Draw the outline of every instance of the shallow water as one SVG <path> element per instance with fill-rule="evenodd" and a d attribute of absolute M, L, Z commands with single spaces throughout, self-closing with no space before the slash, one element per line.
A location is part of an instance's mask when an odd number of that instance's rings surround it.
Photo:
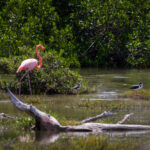
<path fill-rule="evenodd" d="M 132 85 L 138 84 L 139 82 L 143 82 L 145 90 L 150 88 L 150 80 L 149 73 L 150 75 L 150 70 L 112 70 L 90 69 L 82 69 L 80 72 L 84 79 L 89 81 L 89 86 L 93 86 L 97 88 L 97 92 L 92 94 L 76 95 L 63 95 L 39 96 L 43 104 L 35 104 L 39 109 L 43 111 L 49 111 L 56 114 L 61 117 L 62 115 L 68 120 L 74 120 L 79 121 L 84 119 L 90 116 L 98 115 L 102 111 L 98 106 L 93 109 L 86 107 L 79 106 L 79 104 L 83 102 L 88 100 L 93 102 L 98 101 L 106 101 L 110 104 L 110 101 L 126 101 L 126 103 L 130 102 L 122 98 L 118 98 L 118 95 L 129 89 Z M 89 133 L 66 133 L 68 134 L 62 133 L 57 134 L 47 133 L 20 133 L 19 131 L 15 131 L 10 128 L 6 130 L 0 129 L 0 146 L 1 144 L 0 150 L 5 148 L 10 139 L 10 143 L 9 145 L 11 149 L 13 144 L 20 145 L 20 149 L 31 149 L 31 147 L 35 149 L 37 148 L 39 144 L 45 144 L 49 147 L 51 142 L 58 148 L 62 144 L 64 149 L 68 149 L 73 145 L 72 141 L 77 142 L 80 138 L 87 139 L 92 137 L 96 138 L 101 136 L 106 138 L 108 141 L 112 141 L 116 143 L 119 142 L 129 144 L 133 139 L 133 144 L 136 144 L 136 139 L 140 144 L 135 148 L 138 149 L 147 150 L 148 148 L 150 149 L 149 143 L 150 137 L 150 132 L 115 132 L 99 133 L 95 134 Z M 133 123 L 135 120 L 141 124 L 150 124 L 150 120 L 149 116 L 150 112 L 150 108 L 143 109 L 142 104 L 138 104 L 141 106 L 132 110 L 125 109 L 127 110 L 121 110 L 121 108 L 115 109 L 115 113 L 116 112 L 123 115 L 132 111 L 134 114 L 132 121 Z M 16 116 L 24 115 L 19 111 L 7 100 L 0 100 L 0 113 L 2 112 L 11 115 L 18 115 Z M 9 80 L 10 77 L 1 75 L 0 74 L 0 78 Z M 120 119 L 120 115 L 116 116 L 116 120 Z M 38 149 L 42 149 L 46 148 L 46 146 L 44 148 L 41 145 Z M 126 144 L 121 148 L 126 150 Z M 29 143 L 26 145 L 22 146 L 22 143 Z M 70 147 L 67 146 L 70 145 Z"/>
<path fill-rule="evenodd" d="M 90 100 L 117 100 L 118 94 L 120 94 L 126 90 L 130 90 L 129 89 L 131 86 L 139 84 L 141 82 L 143 82 L 144 86 L 144 89 L 149 89 L 150 87 L 150 78 L 149 73 L 150 75 L 150 70 L 110 70 L 92 69 L 82 69 L 81 72 L 85 79 L 89 80 L 90 84 L 90 86 L 96 86 L 96 88 L 98 92 L 90 95 Z"/>

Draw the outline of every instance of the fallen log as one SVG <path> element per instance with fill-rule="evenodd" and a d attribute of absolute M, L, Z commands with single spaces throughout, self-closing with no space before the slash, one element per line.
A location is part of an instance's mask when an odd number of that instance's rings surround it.
<path fill-rule="evenodd" d="M 61 132 L 59 131 L 68 132 L 70 131 L 75 132 L 96 132 L 113 131 L 128 131 L 133 130 L 137 131 L 146 130 L 150 130 L 150 126 L 146 125 L 142 125 L 126 124 L 113 124 L 95 123 L 84 123 L 80 125 L 74 126 L 63 126 L 52 116 L 41 111 L 35 107 L 31 105 L 26 104 L 22 102 L 17 98 L 15 96 L 8 88 L 8 92 L 10 96 L 11 100 L 11 101 L 14 105 L 16 107 L 20 110 L 25 112 L 34 117 L 36 122 L 35 124 L 36 130 L 42 130 L 54 132 Z"/>

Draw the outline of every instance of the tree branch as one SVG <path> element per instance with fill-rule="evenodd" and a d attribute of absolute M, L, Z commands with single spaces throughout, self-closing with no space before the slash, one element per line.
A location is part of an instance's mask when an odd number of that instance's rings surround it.
<path fill-rule="evenodd" d="M 117 122 L 117 124 L 123 124 L 126 120 L 130 118 L 131 115 L 133 115 L 133 113 L 129 113 L 131 114 L 126 114 L 123 119 Z"/>
<path fill-rule="evenodd" d="M 86 119 L 81 121 L 83 123 L 85 123 L 97 120 L 104 117 L 115 116 L 116 114 L 117 113 L 107 112 L 106 111 L 104 112 L 99 115 L 92 117 Z"/>

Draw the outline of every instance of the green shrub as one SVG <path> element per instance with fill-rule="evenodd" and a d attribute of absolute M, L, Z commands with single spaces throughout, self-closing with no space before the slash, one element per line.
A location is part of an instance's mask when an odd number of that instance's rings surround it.
<path fill-rule="evenodd" d="M 146 0 L 142 1 L 131 1 L 127 0 L 121 1 L 116 1 L 112 0 L 106 1 L 93 0 L 77 1 L 72 0 L 70 1 L 65 0 L 60 1 L 56 0 L 34 1 L 33 0 L 27 1 L 12 0 L 10 1 L 2 2 L 0 5 L 0 27 L 1 25 L 0 34 L 1 35 L 0 42 L 0 57 L 21 56 L 26 54 L 19 48 L 25 45 L 31 48 L 41 42 L 50 51 L 56 52 L 60 56 L 66 59 L 66 62 L 71 64 L 71 67 L 85 66 L 112 67 L 148 67 L 150 64 L 149 58 L 150 54 L 150 42 L 149 38 L 150 32 L 149 21 L 150 15 L 148 6 L 150 2 Z"/>
<path fill-rule="evenodd" d="M 34 94 L 47 93 L 47 94 L 62 93 L 73 93 L 72 89 L 71 88 L 80 81 L 83 80 L 81 76 L 76 72 L 75 71 L 71 71 L 69 68 L 71 64 L 70 62 L 67 63 L 65 59 L 58 54 L 56 52 L 55 54 L 51 52 L 46 52 L 45 54 L 41 53 L 43 56 L 42 55 L 43 64 L 41 69 L 35 69 L 31 71 L 30 72 L 30 76 L 32 88 Z M 1 80 L 0 84 L 0 88 L 4 90 L 8 87 L 12 90 L 12 91 L 17 93 L 19 86 L 19 81 L 21 77 L 25 72 L 26 71 L 22 71 L 18 73 L 16 73 L 17 68 L 18 68 L 23 60 L 29 58 L 35 57 L 35 51 L 34 51 L 29 48 L 29 53 L 27 53 L 21 57 L 22 56 L 17 56 L 10 58 L 3 58 L 4 62 L 7 62 L 7 67 L 5 67 L 5 72 L 6 74 L 9 70 L 11 74 L 12 73 L 17 75 L 16 76 L 13 81 L 8 82 L 10 81 Z M 28 80 L 27 76 L 25 76 L 21 83 L 22 91 L 22 93 L 27 94 L 29 93 Z M 26 51 L 24 50 L 28 48 L 22 48 L 22 53 Z"/>

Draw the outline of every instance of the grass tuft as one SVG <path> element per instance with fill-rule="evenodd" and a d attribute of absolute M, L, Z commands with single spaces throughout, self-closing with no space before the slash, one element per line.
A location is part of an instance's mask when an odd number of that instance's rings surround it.
<path fill-rule="evenodd" d="M 150 90 L 146 90 L 145 89 L 137 91 L 137 94 L 135 95 L 134 91 L 127 91 L 123 94 L 123 98 L 130 98 L 137 99 L 146 100 L 150 100 Z"/>

